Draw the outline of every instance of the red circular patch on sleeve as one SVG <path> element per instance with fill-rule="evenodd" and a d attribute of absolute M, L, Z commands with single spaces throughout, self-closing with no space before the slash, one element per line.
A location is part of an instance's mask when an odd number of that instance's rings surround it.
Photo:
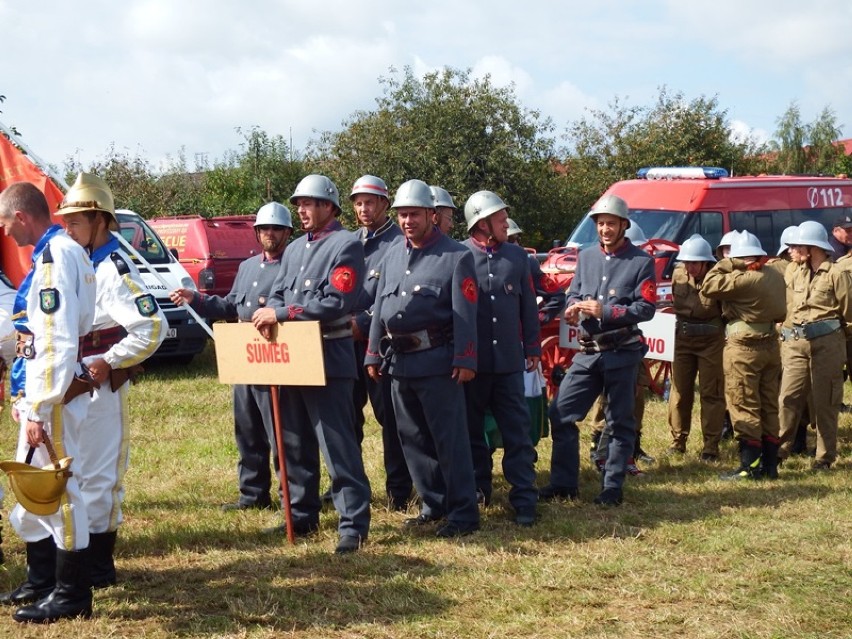
<path fill-rule="evenodd" d="M 657 299 L 656 288 L 656 284 L 651 280 L 647 280 L 642 283 L 641 288 L 641 294 L 644 299 L 648 302 L 652 303 L 656 303 Z"/>
<path fill-rule="evenodd" d="M 461 285 L 461 289 L 464 296 L 470 303 L 476 303 L 478 295 L 477 286 L 477 282 L 472 278 L 469 277 L 464 279 Z"/>
<path fill-rule="evenodd" d="M 333 287 L 344 293 L 348 293 L 352 291 L 356 284 L 356 275 L 354 269 L 348 266 L 336 267 L 332 273 L 330 281 Z"/>

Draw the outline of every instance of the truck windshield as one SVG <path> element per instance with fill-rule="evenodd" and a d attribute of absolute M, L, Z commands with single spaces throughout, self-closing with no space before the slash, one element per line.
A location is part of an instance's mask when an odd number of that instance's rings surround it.
<path fill-rule="evenodd" d="M 140 216 L 123 213 L 117 213 L 121 234 L 128 243 L 135 248 L 150 264 L 167 264 L 172 260 L 161 240 L 145 222 Z"/>
<path fill-rule="evenodd" d="M 678 244 L 694 233 L 702 233 L 711 243 L 719 239 L 716 235 L 721 236 L 722 225 L 721 214 L 717 212 L 695 212 L 631 209 L 629 213 L 632 223 L 637 224 L 641 227 L 646 237 L 650 239 L 664 239 Z M 585 217 L 569 237 L 567 242 L 577 244 L 584 248 L 598 241 L 597 233 L 593 219 Z"/>

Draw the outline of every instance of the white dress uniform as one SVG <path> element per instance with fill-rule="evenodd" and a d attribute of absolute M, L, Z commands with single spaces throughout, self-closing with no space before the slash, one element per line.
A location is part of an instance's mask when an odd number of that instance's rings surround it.
<path fill-rule="evenodd" d="M 113 369 L 123 370 L 139 364 L 154 353 L 165 338 L 168 323 L 154 296 L 148 291 L 135 265 L 119 248 L 117 240 L 113 239 L 92 253 L 97 281 L 97 298 L 92 332 L 84 340 L 82 346 L 83 362 L 87 364 L 101 358 Z M 122 521 L 121 504 L 124 495 L 123 480 L 129 460 L 129 425 L 127 405 L 128 382 L 115 389 L 108 380 L 90 396 L 85 395 L 88 405 L 88 412 L 83 432 L 87 442 L 97 443 L 80 449 L 81 485 L 88 514 L 91 533 L 113 532 Z"/>
<path fill-rule="evenodd" d="M 84 249 L 66 235 L 57 224 L 48 230 L 35 247 L 29 287 L 20 287 L 25 303 L 28 330 L 32 335 L 32 348 L 26 361 L 24 395 L 16 403 L 21 422 L 17 459 L 24 462 L 29 450 L 26 437 L 27 420 L 43 422 L 59 458 L 69 456 L 75 458 L 70 468 L 74 475 L 69 478 L 58 511 L 50 516 L 36 516 L 17 504 L 10 516 L 10 522 L 25 542 L 35 542 L 44 539 L 47 533 L 52 536 L 58 548 L 69 551 L 84 549 L 89 545 L 89 523 L 79 484 L 80 430 L 87 411 L 87 398 L 84 394 L 63 405 L 64 396 L 75 375 L 82 371 L 78 361 L 79 339 L 90 331 L 94 315 L 96 291 L 96 279 L 91 262 Z M 50 463 L 46 447 L 42 445 L 36 449 L 32 462 L 34 466 L 44 466 Z"/>

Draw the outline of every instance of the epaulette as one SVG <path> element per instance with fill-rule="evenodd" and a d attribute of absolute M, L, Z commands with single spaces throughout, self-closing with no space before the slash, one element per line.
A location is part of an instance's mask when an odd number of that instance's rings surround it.
<path fill-rule="evenodd" d="M 42 263 L 47 264 L 53 263 L 52 255 L 50 249 L 50 244 L 48 243 L 42 253 Z"/>
<path fill-rule="evenodd" d="M 114 252 L 109 255 L 115 265 L 119 275 L 126 275 L 130 273 L 130 269 L 126 261 L 122 255 L 118 252 Z"/>

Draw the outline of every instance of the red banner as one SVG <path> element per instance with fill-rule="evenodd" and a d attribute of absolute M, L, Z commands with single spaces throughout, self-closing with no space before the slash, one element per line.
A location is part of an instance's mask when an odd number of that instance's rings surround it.
<path fill-rule="evenodd" d="M 63 193 L 50 178 L 33 163 L 4 135 L 0 132 L 0 192 L 12 183 L 26 181 L 35 185 L 45 194 L 51 211 L 55 212 L 63 198 Z M 17 287 L 30 268 L 31 247 L 18 248 L 14 241 L 3 233 L 0 237 L 0 262 L 3 270 Z"/>

